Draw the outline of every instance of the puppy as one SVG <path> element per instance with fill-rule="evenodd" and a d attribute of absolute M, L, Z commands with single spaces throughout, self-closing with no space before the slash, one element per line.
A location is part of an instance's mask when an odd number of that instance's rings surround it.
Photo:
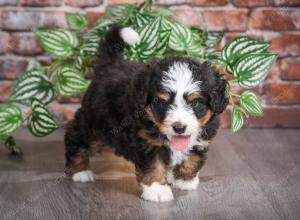
<path fill-rule="evenodd" d="M 139 42 L 139 36 L 132 28 L 113 27 L 106 35 L 100 43 L 98 55 L 95 64 L 95 75 L 83 99 L 81 108 L 77 111 L 65 134 L 66 155 L 66 173 L 72 176 L 73 181 L 83 182 L 94 181 L 93 173 L 89 169 L 89 156 L 93 147 L 97 143 L 113 147 L 117 155 L 121 155 L 135 165 L 137 178 L 142 190 L 142 198 L 149 201 L 162 202 L 173 200 L 173 196 L 170 186 L 184 190 L 195 190 L 199 183 L 198 173 L 205 162 L 209 144 L 215 135 L 219 126 L 219 114 L 222 113 L 228 103 L 225 93 L 227 83 L 208 62 L 200 63 L 192 58 L 182 57 L 170 57 L 160 60 L 155 60 L 150 64 L 131 62 L 123 59 L 123 51 L 126 46 Z"/>

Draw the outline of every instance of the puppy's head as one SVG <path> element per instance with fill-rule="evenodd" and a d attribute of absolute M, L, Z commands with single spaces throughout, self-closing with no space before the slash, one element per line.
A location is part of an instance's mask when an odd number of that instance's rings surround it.
<path fill-rule="evenodd" d="M 150 82 L 146 112 L 151 119 L 158 127 L 161 133 L 167 137 L 171 143 L 176 149 L 181 151 L 185 149 L 196 140 L 202 129 L 212 117 L 223 112 L 228 102 L 225 93 L 227 83 L 214 69 L 211 65 L 207 62 L 201 64 L 194 60 L 187 58 L 168 58 L 156 63 L 155 72 Z"/>

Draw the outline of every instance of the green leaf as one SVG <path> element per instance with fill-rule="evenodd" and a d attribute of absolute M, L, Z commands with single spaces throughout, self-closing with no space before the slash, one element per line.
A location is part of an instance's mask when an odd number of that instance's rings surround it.
<path fill-rule="evenodd" d="M 235 106 L 233 106 L 231 116 L 231 132 L 234 133 L 235 133 L 241 129 L 243 125 L 244 121 L 243 113 Z"/>
<path fill-rule="evenodd" d="M 26 71 L 36 70 L 41 69 L 41 65 L 40 62 L 35 59 L 31 59 L 33 60 L 30 60 L 29 64 L 27 66 Z"/>
<path fill-rule="evenodd" d="M 140 41 L 135 45 L 131 47 L 131 49 L 133 53 L 133 55 L 136 54 L 140 57 L 141 60 L 146 60 L 152 56 L 156 51 L 157 46 L 160 36 L 159 30 L 160 32 L 161 17 L 158 17 L 150 23 L 143 28 L 140 32 Z"/>
<path fill-rule="evenodd" d="M 135 12 L 135 16 L 131 18 L 133 25 L 134 29 L 138 31 L 139 31 L 148 24 L 154 19 L 154 17 L 149 15 L 137 12 L 136 14 Z"/>
<path fill-rule="evenodd" d="M 77 38 L 75 34 L 69 31 L 61 29 L 46 29 L 42 30 L 35 30 L 34 32 L 36 37 L 40 44 L 47 53 L 52 56 L 59 58 L 65 58 L 70 56 L 74 54 L 74 50 L 78 45 L 79 43 Z"/>
<path fill-rule="evenodd" d="M 115 23 L 119 23 L 121 24 L 126 23 L 126 22 L 130 17 L 133 13 L 131 13 L 135 10 L 137 10 L 137 5 L 133 4 L 117 4 L 115 5 L 110 5 L 106 7 L 105 14 L 105 18 L 107 19 L 111 19 Z"/>
<path fill-rule="evenodd" d="M 205 46 L 207 46 L 209 48 L 214 48 L 222 39 L 223 35 L 221 34 L 213 34 L 211 33 L 206 30 L 205 30 L 203 34 L 204 39 L 203 39 Z"/>
<path fill-rule="evenodd" d="M 21 126 L 23 118 L 22 115 L 22 113 L 19 107 L 18 106 L 11 103 L 7 103 L 0 106 L 0 137 L 1 139 L 6 138 L 11 134 L 17 129 Z"/>
<path fill-rule="evenodd" d="M 195 32 L 192 32 L 192 36 L 193 40 L 192 44 L 188 45 L 188 48 L 186 49 L 188 54 L 189 55 L 191 56 L 202 57 L 204 53 L 204 49 L 201 44 L 202 43 L 200 37 L 199 33 Z"/>
<path fill-rule="evenodd" d="M 270 45 L 270 42 L 260 41 L 255 40 L 248 37 L 242 36 L 243 37 L 238 37 L 234 39 L 225 45 L 226 46 L 222 49 L 221 56 L 222 58 L 228 66 L 228 69 L 231 73 L 233 67 L 240 57 L 247 54 L 257 54 L 261 53 L 266 52 Z"/>
<path fill-rule="evenodd" d="M 244 92 L 243 92 L 240 98 L 240 104 L 243 109 L 248 113 L 253 116 L 259 116 L 259 117 L 263 116 L 263 111 L 261 103 L 259 98 L 256 94 L 251 91 L 246 91 Z"/>
<path fill-rule="evenodd" d="M 263 81 L 266 77 L 268 72 L 271 68 L 274 62 L 276 61 L 277 55 L 273 54 L 266 53 L 262 53 L 260 54 L 248 54 L 240 58 L 234 66 L 233 69 L 233 73 L 234 75 L 237 79 L 240 86 L 244 88 L 252 88 L 256 86 Z"/>
<path fill-rule="evenodd" d="M 173 10 L 167 8 L 157 7 L 152 7 L 151 11 L 151 15 L 155 16 L 159 16 L 168 17 L 175 16 L 176 14 L 177 13 Z"/>
<path fill-rule="evenodd" d="M 96 55 L 99 45 L 100 39 L 101 39 L 98 34 L 97 30 L 94 30 L 86 32 L 81 36 L 82 42 L 82 44 L 79 49 L 80 50 L 80 54 L 84 56 L 92 56 Z"/>
<path fill-rule="evenodd" d="M 171 30 L 171 33 L 169 43 L 169 47 L 174 50 L 177 51 L 185 51 L 190 47 L 194 45 L 193 34 L 191 30 L 186 26 L 178 23 L 174 21 L 168 20 L 170 19 L 163 18 L 162 21 L 162 29 L 165 30 Z"/>
<path fill-rule="evenodd" d="M 28 126 L 29 130 L 34 136 L 39 137 L 43 137 L 51 133 L 58 128 L 58 125 L 52 116 L 43 104 L 39 100 L 35 99 L 33 99 L 31 105 L 32 109 L 32 113 L 30 117 L 29 118 L 29 122 Z"/>
<path fill-rule="evenodd" d="M 87 16 L 81 14 L 73 13 L 66 13 L 65 15 L 68 25 L 71 30 L 82 30 L 86 29 L 88 25 L 88 21 Z"/>
<path fill-rule="evenodd" d="M 11 154 L 16 155 L 22 155 L 22 151 L 21 147 L 17 144 L 13 136 L 11 136 L 7 137 L 4 141 L 4 144 L 6 148 L 10 151 Z"/>
<path fill-rule="evenodd" d="M 17 101 L 24 104 L 28 104 L 28 100 L 29 100 L 33 97 L 34 97 L 40 100 L 45 104 L 47 104 L 54 100 L 54 89 L 52 84 L 47 76 L 40 70 L 31 70 L 23 75 L 17 82 L 16 86 L 15 86 L 11 96 L 9 100 Z"/>
<path fill-rule="evenodd" d="M 68 96 L 70 96 L 78 94 L 86 90 L 88 86 L 88 83 L 84 78 L 77 68 L 74 67 L 70 65 L 63 65 L 59 68 L 56 83 L 56 89 L 59 95 Z"/>
<path fill-rule="evenodd" d="M 162 55 L 164 54 L 168 47 L 169 39 L 171 34 L 171 30 L 163 30 L 165 31 L 161 31 L 159 35 L 159 40 L 156 50 L 156 54 L 158 55 Z"/>

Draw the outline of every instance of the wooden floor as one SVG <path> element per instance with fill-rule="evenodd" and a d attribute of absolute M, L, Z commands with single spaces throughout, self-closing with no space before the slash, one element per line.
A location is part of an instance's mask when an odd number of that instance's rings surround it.
<path fill-rule="evenodd" d="M 200 188 L 196 191 L 185 191 L 173 190 L 175 198 L 173 202 L 160 204 L 143 201 L 138 197 L 140 192 L 133 173 L 133 167 L 122 159 L 116 157 L 107 151 L 92 160 L 92 166 L 97 176 L 97 181 L 93 183 L 73 183 L 64 176 L 64 147 L 62 141 L 63 130 L 58 132 L 46 139 L 35 139 L 22 130 L 18 135 L 18 139 L 24 150 L 23 160 L 9 156 L 4 148 L 0 147 L 0 219 L 73 219 L 127 219 L 177 219 L 181 220 L 194 219 L 300 219 L 300 130 L 264 130 L 244 129 L 238 135 L 230 135 L 227 130 L 221 130 L 210 149 L 208 162 L 200 174 Z"/>

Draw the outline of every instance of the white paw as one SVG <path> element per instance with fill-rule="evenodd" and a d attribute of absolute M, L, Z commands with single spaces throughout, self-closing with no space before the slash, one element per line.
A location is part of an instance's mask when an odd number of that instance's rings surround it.
<path fill-rule="evenodd" d="M 120 32 L 120 34 L 125 43 L 128 43 L 126 44 L 132 45 L 136 43 L 140 40 L 139 34 L 136 31 L 129 27 L 125 27 L 127 28 L 122 28 Z"/>
<path fill-rule="evenodd" d="M 83 182 L 81 183 L 90 182 L 94 182 L 94 176 L 93 172 L 89 170 L 84 170 L 86 171 L 83 171 L 76 173 L 72 176 L 72 180 L 75 182 Z"/>
<path fill-rule="evenodd" d="M 167 185 L 162 185 L 158 183 L 153 183 L 149 186 L 142 184 L 141 183 L 142 191 L 143 191 L 141 197 L 145 200 L 156 202 L 164 202 L 171 201 L 174 199 L 173 194 L 170 187 Z"/>
<path fill-rule="evenodd" d="M 176 188 L 183 190 L 193 190 L 197 189 L 197 188 L 199 184 L 199 179 L 198 174 L 196 177 L 191 180 L 188 180 L 184 181 L 186 180 L 176 179 L 173 183 L 173 187 Z"/>

